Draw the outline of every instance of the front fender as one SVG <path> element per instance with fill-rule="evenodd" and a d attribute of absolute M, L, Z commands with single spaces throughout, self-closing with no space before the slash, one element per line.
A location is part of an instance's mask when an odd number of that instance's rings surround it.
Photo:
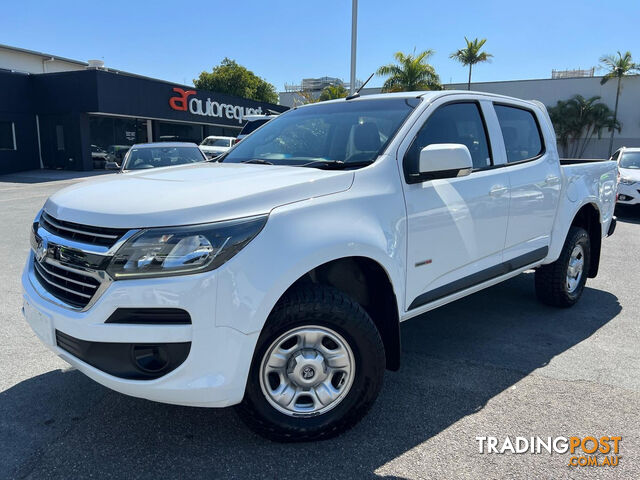
<path fill-rule="evenodd" d="M 234 328 L 246 334 L 261 330 L 269 314 L 279 299 L 294 282 L 317 266 L 344 257 L 366 257 L 375 261 L 386 271 L 394 290 L 399 308 L 403 297 L 405 252 L 406 246 L 403 204 L 382 198 L 368 198 L 366 202 L 348 193 L 317 198 L 280 207 L 273 211 L 263 231 L 242 251 L 221 268 L 219 272 L 216 308 L 216 325 Z"/>

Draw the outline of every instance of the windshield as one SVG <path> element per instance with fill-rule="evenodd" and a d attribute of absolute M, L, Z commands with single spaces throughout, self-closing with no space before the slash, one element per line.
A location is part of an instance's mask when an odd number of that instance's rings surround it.
<path fill-rule="evenodd" d="M 248 121 L 242 129 L 239 135 L 241 135 L 245 136 L 251 133 L 261 126 L 268 122 L 272 118 L 264 118 L 266 119 L 261 119 L 250 121 Z"/>
<path fill-rule="evenodd" d="M 203 146 L 209 146 L 226 147 L 230 147 L 231 143 L 230 139 L 211 138 L 207 138 L 200 144 Z"/>
<path fill-rule="evenodd" d="M 131 148 L 123 166 L 123 170 L 133 170 L 172 166 L 206 161 L 206 159 L 198 147 L 192 146 L 168 147 L 157 146 L 157 147 Z"/>
<path fill-rule="evenodd" d="M 319 104 L 291 110 L 272 120 L 238 144 L 221 161 L 237 163 L 246 162 L 282 165 L 322 167 L 323 163 L 332 163 L 357 164 L 361 167 L 363 163 L 374 161 L 378 157 L 417 103 L 416 99 L 394 98 L 347 101 L 333 103 Z"/>
<path fill-rule="evenodd" d="M 625 152 L 622 156 L 619 165 L 620 168 L 636 169 L 640 169 L 640 152 Z"/>

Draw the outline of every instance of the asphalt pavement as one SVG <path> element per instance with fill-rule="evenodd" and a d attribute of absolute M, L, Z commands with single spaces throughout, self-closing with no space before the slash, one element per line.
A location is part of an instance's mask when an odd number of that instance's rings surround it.
<path fill-rule="evenodd" d="M 599 277 L 589 280 L 581 301 L 573 308 L 559 311 L 536 302 L 532 273 L 527 273 L 402 324 L 403 357 L 400 372 L 387 372 L 381 396 L 368 416 L 350 432 L 329 441 L 300 444 L 275 444 L 255 435 L 240 422 L 233 409 L 200 409 L 159 404 L 114 393 L 80 374 L 41 345 L 21 316 L 20 274 L 29 249 L 28 230 L 34 216 L 52 192 L 87 178 L 74 174 L 54 172 L 33 172 L 0 177 L 0 258 L 4 266 L 0 273 L 0 478 L 271 478 L 276 479 L 299 478 L 640 478 L 640 208 L 617 210 L 619 222 L 614 236 L 604 241 Z M 480 454 L 476 437 L 589 436 L 622 436 L 617 467 L 570 467 L 570 454 Z"/>

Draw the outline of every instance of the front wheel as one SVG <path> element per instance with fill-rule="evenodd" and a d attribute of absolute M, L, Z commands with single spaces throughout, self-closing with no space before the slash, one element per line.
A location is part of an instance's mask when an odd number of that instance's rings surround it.
<path fill-rule="evenodd" d="M 580 227 L 571 227 L 559 258 L 553 263 L 539 267 L 535 274 L 535 286 L 538 299 L 543 303 L 553 306 L 565 308 L 574 305 L 579 299 L 583 292 L 590 265 L 590 240 L 587 231 Z"/>
<path fill-rule="evenodd" d="M 237 407 L 241 418 L 256 432 L 268 438 L 279 441 L 307 441 L 335 436 L 356 424 L 367 412 L 375 400 L 381 387 L 385 365 L 384 347 L 377 329 L 364 309 L 345 294 L 333 288 L 319 285 L 304 285 L 287 294 L 278 304 L 269 317 L 257 344 L 243 402 Z"/>

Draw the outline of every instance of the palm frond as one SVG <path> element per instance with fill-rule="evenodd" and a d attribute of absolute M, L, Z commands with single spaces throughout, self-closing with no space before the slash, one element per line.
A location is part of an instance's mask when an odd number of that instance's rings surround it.
<path fill-rule="evenodd" d="M 396 63 L 380 66 L 376 72 L 379 75 L 388 77 L 383 84 L 383 91 L 387 92 L 398 91 L 408 91 L 437 89 L 441 89 L 440 80 L 433 66 L 425 62 L 435 51 L 429 49 L 416 54 L 415 50 L 412 54 L 406 54 L 402 52 L 396 52 L 394 56 Z"/>
<path fill-rule="evenodd" d="M 489 62 L 493 55 L 489 53 L 480 51 L 485 44 L 487 40 L 475 38 L 474 40 L 469 40 L 466 36 L 465 38 L 466 48 L 460 49 L 450 54 L 450 58 L 460 62 L 463 66 L 474 65 L 481 62 Z"/>

